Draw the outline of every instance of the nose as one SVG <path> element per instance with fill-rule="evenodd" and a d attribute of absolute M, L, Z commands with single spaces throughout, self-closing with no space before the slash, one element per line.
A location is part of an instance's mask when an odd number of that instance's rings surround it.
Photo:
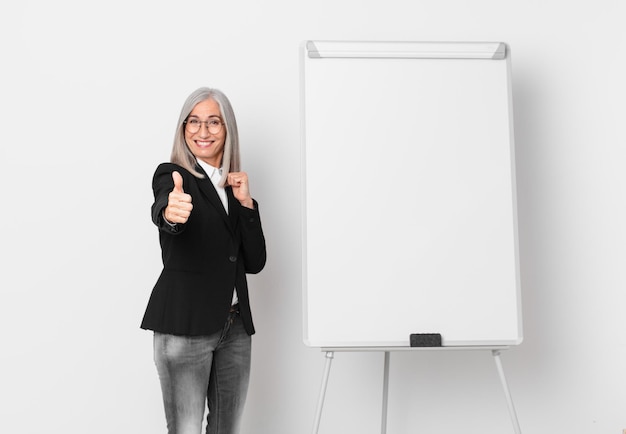
<path fill-rule="evenodd" d="M 209 130 L 209 128 L 208 123 L 204 122 L 203 121 L 200 125 L 200 128 L 198 132 L 203 136 L 207 136 L 212 134 L 211 133 Z"/>

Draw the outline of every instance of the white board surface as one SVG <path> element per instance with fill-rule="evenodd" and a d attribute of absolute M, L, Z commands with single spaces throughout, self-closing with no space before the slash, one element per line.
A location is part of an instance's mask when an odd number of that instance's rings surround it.
<path fill-rule="evenodd" d="M 441 333 L 444 346 L 515 345 L 522 342 L 522 325 L 517 232 L 510 61 L 507 45 L 499 43 L 339 42 L 308 41 L 302 45 L 301 62 L 303 204 L 303 276 L 304 342 L 311 347 L 338 347 L 409 346 L 410 333 Z"/>

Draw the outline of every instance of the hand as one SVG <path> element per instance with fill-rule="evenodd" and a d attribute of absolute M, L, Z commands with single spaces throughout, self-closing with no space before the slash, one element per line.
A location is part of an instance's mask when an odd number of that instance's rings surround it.
<path fill-rule="evenodd" d="M 174 189 L 169 193 L 168 200 L 168 204 L 164 211 L 163 215 L 166 220 L 171 223 L 179 223 L 183 224 L 187 222 L 193 207 L 192 202 L 192 197 L 184 192 L 183 187 L 183 180 L 181 175 L 175 170 L 172 174 L 172 178 L 174 182 Z"/>
<path fill-rule="evenodd" d="M 230 172 L 227 177 L 227 184 L 231 186 L 233 193 L 234 197 L 241 203 L 241 205 L 251 209 L 254 207 L 252 198 L 249 191 L 248 177 L 245 172 Z"/>

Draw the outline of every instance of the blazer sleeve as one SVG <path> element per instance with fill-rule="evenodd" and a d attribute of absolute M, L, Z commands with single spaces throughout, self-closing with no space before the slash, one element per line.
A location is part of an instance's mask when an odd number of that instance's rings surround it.
<path fill-rule="evenodd" d="M 259 209 L 257 201 L 253 199 L 254 207 L 255 208 L 251 209 L 240 205 L 239 215 L 242 239 L 242 248 L 246 273 L 253 274 L 259 273 L 264 267 L 266 262 L 266 245 L 261 223 Z"/>

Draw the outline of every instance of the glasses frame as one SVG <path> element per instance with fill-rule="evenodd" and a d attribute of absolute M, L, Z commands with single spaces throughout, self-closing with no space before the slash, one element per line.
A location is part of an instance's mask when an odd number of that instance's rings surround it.
<path fill-rule="evenodd" d="M 219 134 L 222 130 L 225 123 L 220 117 L 216 116 L 212 116 L 207 120 L 203 121 L 198 118 L 194 116 L 195 117 L 188 118 L 183 121 L 185 128 L 189 133 L 194 134 L 199 133 L 202 129 L 203 125 L 205 125 L 209 133 L 215 135 Z M 189 120 L 193 120 L 198 122 L 199 126 L 195 131 L 190 128 Z M 208 123 L 214 121 L 218 121 L 217 130 L 213 131 L 212 126 L 215 127 L 215 125 L 211 125 Z"/>

